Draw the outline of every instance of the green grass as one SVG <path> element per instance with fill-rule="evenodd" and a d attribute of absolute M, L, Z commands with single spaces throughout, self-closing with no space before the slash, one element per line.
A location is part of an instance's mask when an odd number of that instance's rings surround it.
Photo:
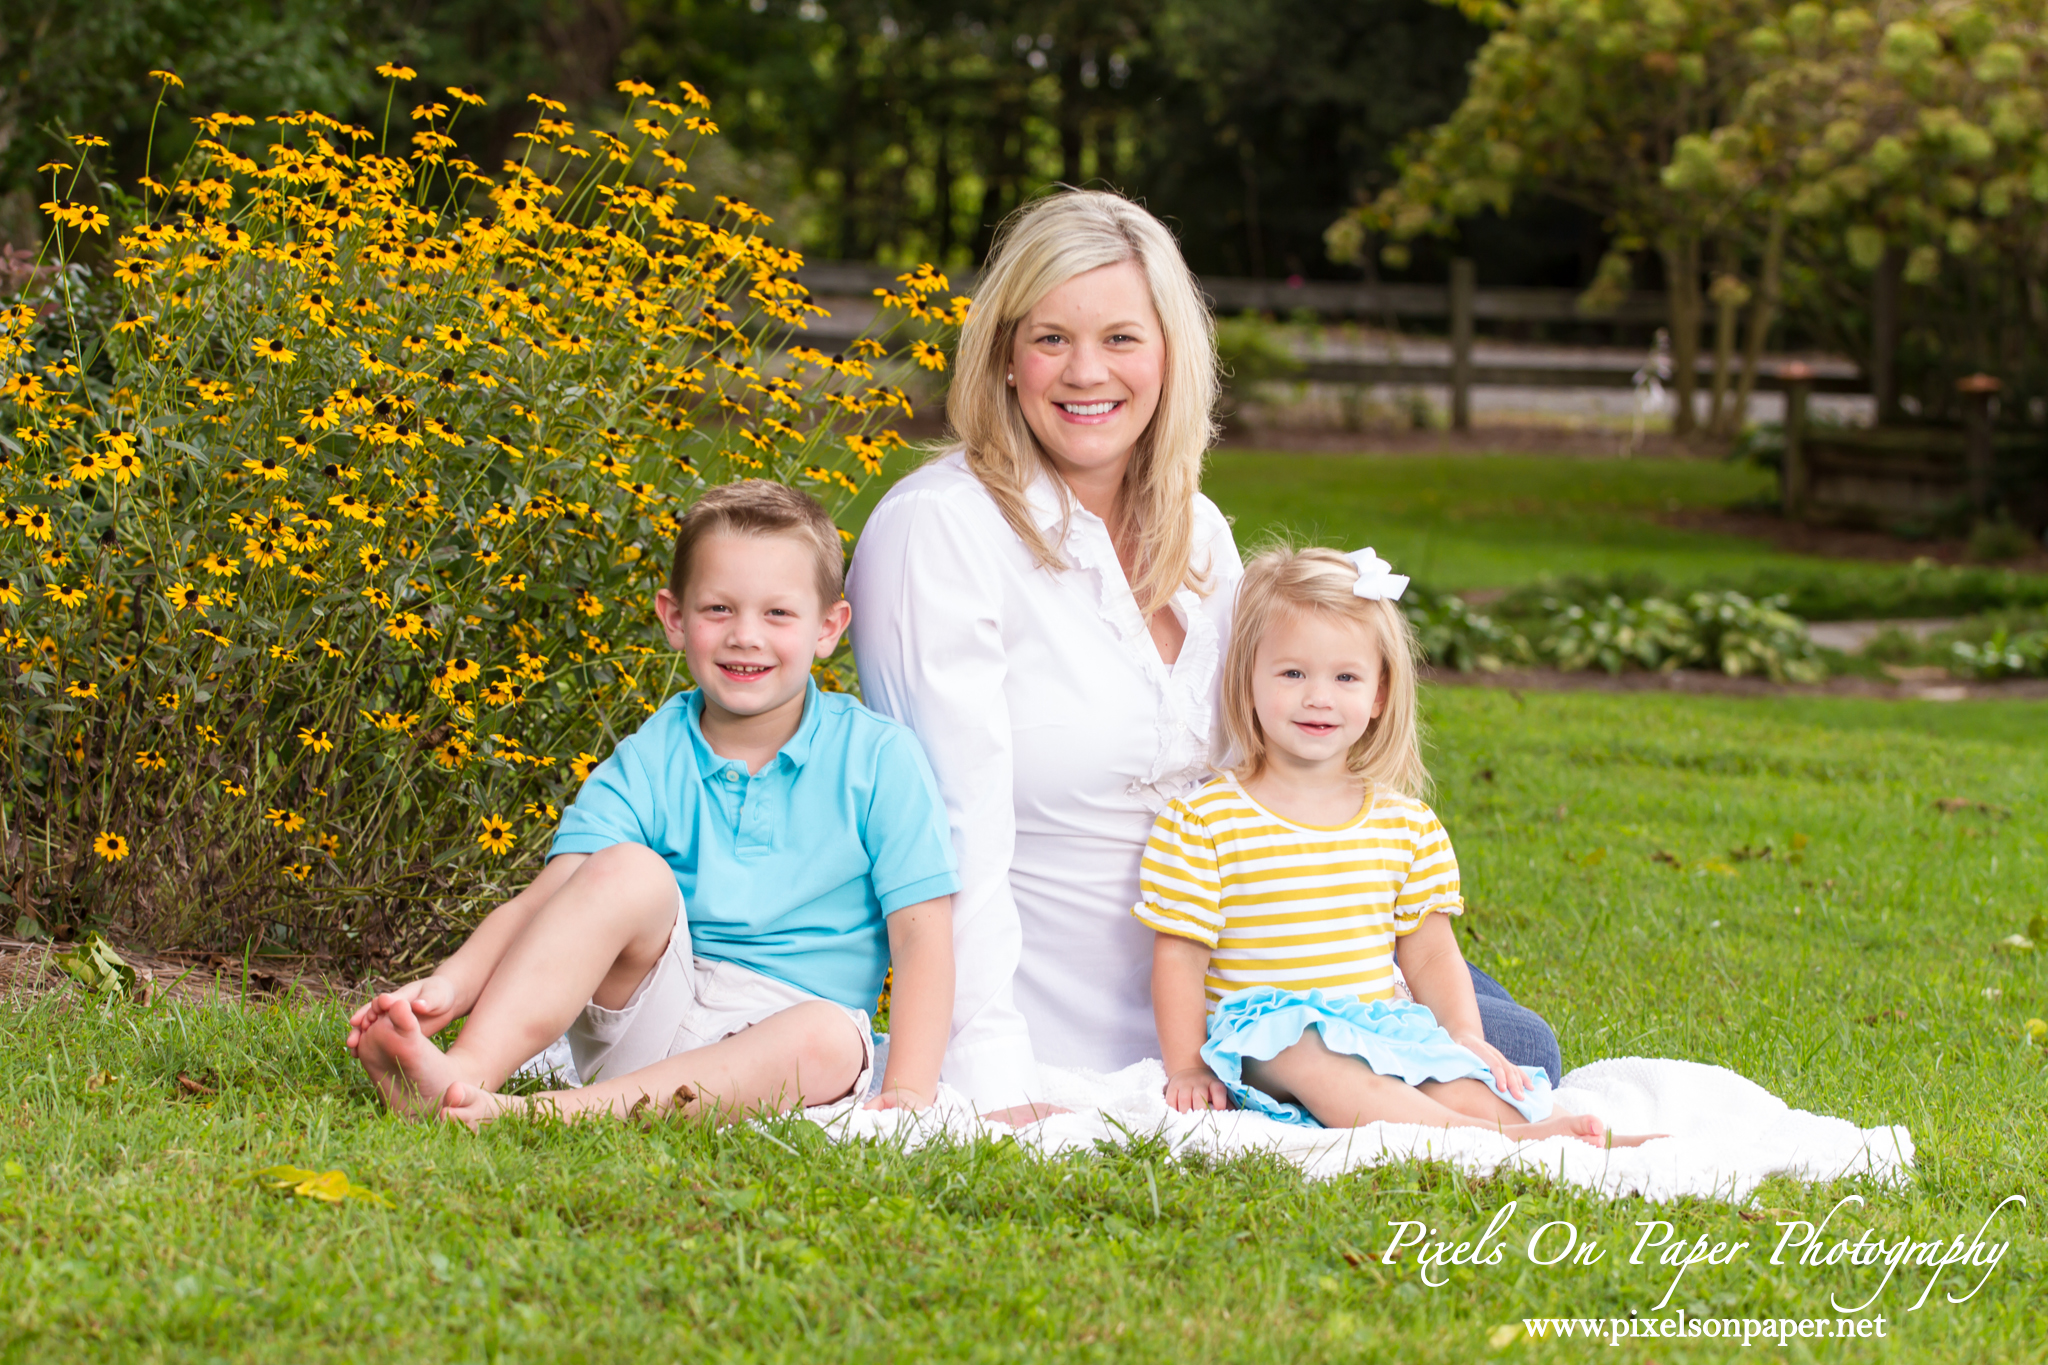
<path fill-rule="evenodd" d="M 1203 488 L 1235 522 L 1239 544 L 1248 548 L 1277 533 L 1297 542 L 1373 547 L 1413 578 L 1441 591 L 1512 587 L 1549 575 L 1601 575 L 1647 571 L 1686 585 L 1736 577 L 1762 566 L 1810 563 L 1801 557 L 1775 553 L 1748 539 L 1669 528 L 1655 521 L 1658 514 L 1719 507 L 1770 494 L 1774 477 L 1769 471 L 1715 460 L 1604 460 L 1508 455 L 1366 457 L 1231 451 L 1212 456 Z"/>
<path fill-rule="evenodd" d="M 1622 1315 L 1654 1305 L 1669 1273 L 1627 1263 L 1639 1219 L 1671 1218 L 1685 1234 L 1753 1243 L 1733 1265 L 1692 1269 L 1672 1305 L 1707 1315 L 1829 1317 L 1828 1294 L 1874 1283 L 1869 1272 L 1768 1266 L 1777 1213 L 1750 1223 L 1723 1205 L 1606 1203 L 1526 1177 L 1478 1183 L 1418 1165 L 1310 1184 L 1270 1161 L 1177 1165 L 1151 1147 L 1041 1163 L 997 1142 L 907 1154 L 878 1146 L 825 1147 L 799 1122 L 760 1131 L 507 1124 L 477 1137 L 385 1118 L 340 1049 L 340 1008 L 100 1007 L 68 995 L 0 1004 L 0 1360 L 877 1360 L 1386 1361 L 1731 1359 L 1780 1347 L 1487 1343 L 1493 1328 L 1528 1315 Z M 1920 1146 L 1916 1181 L 1842 1213 L 1836 1226 L 1928 1239 L 1970 1232 L 2005 1194 L 2036 1194 L 2048 1162 L 2042 1053 L 2022 1040 L 2025 1020 L 2048 1012 L 2040 959 L 1992 949 L 2048 905 L 2048 706 L 1738 700 L 1435 689 L 1426 697 L 1441 809 L 1465 865 L 1470 952 L 1559 1025 L 1569 1063 L 1638 1053 L 1732 1065 L 1796 1104 L 1868 1124 L 1906 1122 Z M 2037 1211 L 2004 1222 L 2015 1248 L 1976 1299 L 1906 1311 L 1925 1278 L 1904 1271 L 1879 1301 L 1890 1339 L 1786 1347 L 1789 1360 L 2041 1360 L 2048 1323 L 2033 1285 L 2048 1267 Z M 1389 1219 L 1424 1218 L 1447 1239 L 1471 1238 L 1510 1200 L 1521 1201 L 1503 1263 L 1454 1269 L 1445 1288 L 1355 1255 L 1386 1245 Z M 344 1170 L 395 1204 L 326 1206 L 253 1189 L 242 1176 L 275 1163 Z M 1566 1219 L 1609 1249 L 1598 1266 L 1542 1269 L 1519 1254 L 1529 1229 Z M 1759 1205 L 1817 1218 L 1845 1192 L 1776 1182 Z M 180 1091 L 180 1071 L 216 1086 L 210 1098 Z M 1945 797 L 1990 803 L 1944 814 Z"/>

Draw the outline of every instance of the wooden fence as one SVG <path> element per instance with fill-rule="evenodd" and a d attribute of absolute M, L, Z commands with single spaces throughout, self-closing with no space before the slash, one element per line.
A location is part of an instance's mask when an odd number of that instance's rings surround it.
<path fill-rule="evenodd" d="M 1477 322 L 1555 322 L 1665 325 L 1668 312 L 1664 295 L 1640 291 L 1627 294 L 1610 310 L 1591 315 L 1580 308 L 1578 291 L 1547 288 L 1477 288 L 1473 261 L 1456 260 L 1447 285 L 1299 282 L 1210 277 L 1199 281 L 1217 313 L 1262 312 L 1282 316 L 1305 312 L 1324 318 L 1348 318 L 1397 325 L 1402 318 L 1448 322 L 1449 362 L 1304 356 L 1295 378 L 1320 384 L 1445 386 L 1450 390 L 1452 427 L 1470 427 L 1470 391 L 1475 387 L 1630 388 L 1641 363 L 1476 363 L 1472 353 Z M 803 266 L 798 278 L 817 296 L 870 297 L 877 288 L 897 288 L 896 271 L 876 265 L 814 261 Z M 1808 374 L 1797 380 L 1809 392 L 1852 394 L 1872 392 L 1864 376 Z M 1757 390 L 1786 391 L 1791 381 L 1769 368 L 1757 376 Z M 949 276 L 954 292 L 972 293 L 976 272 L 964 271 Z M 1711 377 L 1711 358 L 1700 360 L 1703 393 Z M 832 324 L 813 324 L 820 337 L 833 335 Z"/>

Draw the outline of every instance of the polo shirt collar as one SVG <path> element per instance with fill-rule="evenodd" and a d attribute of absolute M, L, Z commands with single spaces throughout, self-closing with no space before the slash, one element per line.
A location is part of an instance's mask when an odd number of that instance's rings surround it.
<path fill-rule="evenodd" d="M 807 760 L 821 724 L 820 690 L 814 678 L 807 678 L 803 714 L 796 732 L 778 751 L 778 759 L 787 758 L 792 768 L 800 769 Z M 726 758 L 711 749 L 701 730 L 701 718 L 705 695 L 700 687 L 686 694 L 686 728 L 700 775 L 715 773 L 739 761 Z"/>

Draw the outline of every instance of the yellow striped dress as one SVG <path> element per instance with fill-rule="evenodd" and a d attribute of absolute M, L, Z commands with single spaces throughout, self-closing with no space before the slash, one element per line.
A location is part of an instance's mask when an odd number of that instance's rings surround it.
<path fill-rule="evenodd" d="M 1204 981 L 1211 1012 L 1225 995 L 1261 985 L 1288 992 L 1318 989 L 1367 1001 L 1396 998 L 1393 968 L 1395 938 L 1415 931 L 1430 913 L 1462 913 L 1458 868 L 1448 836 L 1427 804 L 1393 792 L 1375 792 L 1349 824 L 1328 828 L 1290 821 L 1259 804 L 1232 776 L 1222 776 L 1169 805 L 1157 818 L 1142 860 L 1137 918 L 1157 931 L 1195 940 L 1213 949 Z"/>

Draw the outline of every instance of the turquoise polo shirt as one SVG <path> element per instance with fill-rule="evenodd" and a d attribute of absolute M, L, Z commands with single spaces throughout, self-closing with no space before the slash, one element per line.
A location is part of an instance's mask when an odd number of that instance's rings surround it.
<path fill-rule="evenodd" d="M 758 773 L 713 752 L 700 731 L 701 692 L 674 695 L 592 772 L 561 820 L 549 854 L 592 853 L 621 842 L 645 845 L 668 861 L 681 891 L 693 953 L 707 959 L 729 961 L 855 1009 L 872 1010 L 889 962 L 886 917 L 900 909 L 952 893 L 959 888 L 946 810 L 924 752 L 910 731 L 843 694 L 824 693 L 811 683 L 798 731 Z"/>

